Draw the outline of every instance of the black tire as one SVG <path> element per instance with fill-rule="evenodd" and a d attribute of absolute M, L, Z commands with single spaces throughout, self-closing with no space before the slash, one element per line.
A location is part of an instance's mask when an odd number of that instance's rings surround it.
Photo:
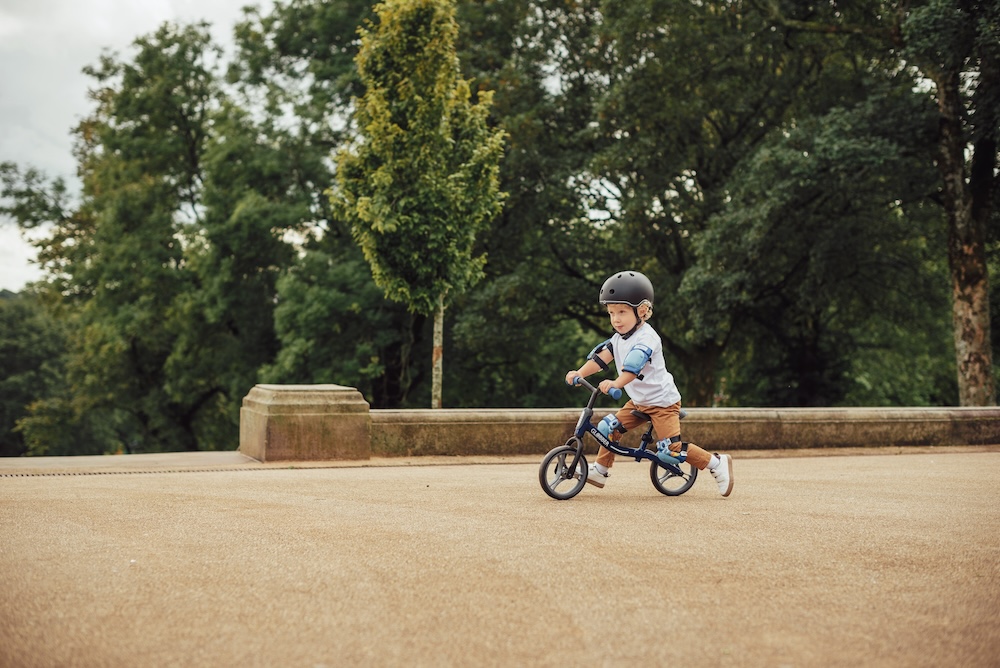
<path fill-rule="evenodd" d="M 650 476 L 653 486 L 661 493 L 668 496 L 678 496 L 689 490 L 695 482 L 699 470 L 688 462 L 677 465 L 668 465 L 654 460 L 650 466 Z"/>
<path fill-rule="evenodd" d="M 570 470 L 578 450 L 578 444 L 577 439 L 573 438 L 563 445 L 555 448 L 548 452 L 543 459 L 539 469 L 539 481 L 546 494 L 557 500 L 567 500 L 577 495 L 585 487 L 588 470 L 588 466 L 585 456 L 580 455 L 575 472 Z"/>

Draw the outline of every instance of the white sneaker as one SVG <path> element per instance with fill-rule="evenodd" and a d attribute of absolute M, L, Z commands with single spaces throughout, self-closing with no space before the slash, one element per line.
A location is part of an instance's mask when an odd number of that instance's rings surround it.
<path fill-rule="evenodd" d="M 718 484 L 719 490 L 723 497 L 728 497 L 732 491 L 733 485 L 733 472 L 732 459 L 730 455 L 721 455 L 715 454 L 720 459 L 720 463 L 715 469 L 711 469 L 710 471 Z"/>
<path fill-rule="evenodd" d="M 597 469 L 595 464 L 591 464 L 589 467 L 586 483 L 591 484 L 599 488 L 603 488 L 609 476 L 610 472 L 602 474 Z"/>

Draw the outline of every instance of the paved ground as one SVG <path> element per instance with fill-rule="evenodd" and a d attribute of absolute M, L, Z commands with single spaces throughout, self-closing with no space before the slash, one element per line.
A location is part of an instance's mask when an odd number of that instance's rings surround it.
<path fill-rule="evenodd" d="M 244 460 L 236 453 L 63 460 L 0 461 L 0 666 L 544 666 L 567 665 L 796 666 L 1000 666 L 1000 450 L 980 448 L 834 457 L 737 456 L 735 493 L 723 500 L 707 474 L 684 497 L 664 498 L 651 487 L 646 466 L 622 460 L 604 491 L 589 487 L 573 500 L 557 502 L 544 495 L 537 482 L 538 459 L 379 461 L 367 466 L 291 469 Z"/>

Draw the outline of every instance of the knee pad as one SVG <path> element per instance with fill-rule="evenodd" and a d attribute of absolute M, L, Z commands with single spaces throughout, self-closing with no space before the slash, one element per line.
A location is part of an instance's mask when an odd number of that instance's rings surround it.
<path fill-rule="evenodd" d="M 604 436 L 610 440 L 613 432 L 625 433 L 625 429 L 622 427 L 620 422 L 614 414 L 607 414 L 597 425 L 598 431 Z"/>

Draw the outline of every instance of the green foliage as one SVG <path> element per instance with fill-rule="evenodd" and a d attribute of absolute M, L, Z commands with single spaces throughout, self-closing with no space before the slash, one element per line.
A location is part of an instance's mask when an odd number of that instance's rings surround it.
<path fill-rule="evenodd" d="M 276 357 L 262 365 L 260 377 L 269 382 L 329 382 L 359 387 L 374 407 L 409 405 L 413 391 L 422 394 L 422 376 L 412 363 L 413 350 L 426 351 L 422 345 L 424 317 L 407 314 L 404 309 L 385 302 L 350 235 L 349 225 L 331 213 L 329 199 L 318 195 L 335 180 L 329 166 L 330 150 L 338 146 L 349 123 L 351 96 L 363 92 L 353 60 L 357 49 L 357 27 L 364 18 L 373 17 L 371 3 L 361 2 L 279 3 L 266 17 L 252 10 L 236 29 L 240 56 L 230 70 L 230 77 L 249 101 L 264 98 L 266 111 L 260 131 L 267 133 L 276 155 L 287 158 L 273 179 L 289 174 L 295 186 L 284 194 L 276 193 L 275 202 L 298 200 L 300 225 L 295 230 L 308 250 L 280 264 L 282 277 L 276 285 L 275 334 L 280 345 Z M 243 161 L 226 160 L 236 174 L 243 172 Z"/>
<path fill-rule="evenodd" d="M 685 277 L 682 292 L 699 305 L 692 311 L 696 331 L 725 343 L 736 372 L 729 372 L 728 390 L 753 404 L 782 405 L 803 402 L 813 406 L 845 403 L 856 378 L 872 378 L 872 371 L 857 364 L 862 352 L 899 350 L 896 335 L 910 325 L 929 335 L 923 343 L 939 351 L 946 340 L 947 284 L 939 218 L 926 199 L 935 177 L 926 142 L 934 120 L 921 100 L 899 90 L 870 93 L 862 103 L 850 108 L 839 107 L 774 134 L 735 174 L 731 202 L 695 240 L 700 262 Z M 946 393 L 928 383 L 921 391 L 907 390 L 908 396 L 922 396 L 922 403 Z M 873 397 L 872 387 L 853 396 Z M 887 391 L 880 395 L 888 401 L 900 398 Z M 936 375 L 933 368 L 921 375 Z"/>
<path fill-rule="evenodd" d="M 127 451 L 234 448 L 240 400 L 256 379 L 258 367 L 272 360 L 277 350 L 272 317 L 278 272 L 292 262 L 293 252 L 284 239 L 285 231 L 301 229 L 320 197 L 306 185 L 320 159 L 276 147 L 220 90 L 214 68 L 217 54 L 203 25 L 180 29 L 167 25 L 151 36 L 137 40 L 135 62 L 121 62 L 109 54 L 90 72 L 99 85 L 93 96 L 97 109 L 78 127 L 78 154 L 84 186 L 82 203 L 74 212 L 33 205 L 36 200 L 21 194 L 32 188 L 4 189 L 36 224 L 50 223 L 53 234 L 40 242 L 40 256 L 52 275 L 45 292 L 67 324 L 66 395 L 37 405 L 36 433 L 73 412 L 105 425 L 112 435 L 101 451 Z"/>
<path fill-rule="evenodd" d="M 235 447 L 241 399 L 255 382 L 343 384 L 358 387 L 376 409 L 427 405 L 431 319 L 442 295 L 449 300 L 448 406 L 576 406 L 581 395 L 561 380 L 609 330 L 595 296 L 605 275 L 628 265 L 647 272 L 657 285 L 656 325 L 688 405 L 812 405 L 949 404 L 957 400 L 941 178 L 935 170 L 941 117 L 930 79 L 949 68 L 961 74 L 962 130 L 971 160 L 965 166 L 992 271 L 998 265 L 997 156 L 1000 122 L 1000 43 L 996 2 L 825 3 L 660 1 L 535 3 L 528 0 L 440 1 L 279 0 L 269 12 L 249 8 L 236 28 L 237 56 L 227 64 L 204 26 L 166 26 L 137 40 L 127 59 L 108 53 L 91 69 L 93 111 L 76 129 L 81 194 L 28 167 L 0 164 L 0 213 L 25 228 L 48 231 L 37 247 L 46 276 L 32 292 L 3 302 L 0 446 L 6 454 L 74 454 Z M 999 334 L 996 290 L 991 294 L 994 348 Z"/>
<path fill-rule="evenodd" d="M 357 47 L 357 28 L 372 17 L 372 3 L 368 0 L 278 0 L 267 14 L 262 14 L 257 6 L 246 7 L 244 20 L 237 24 L 234 32 L 238 51 L 236 59 L 230 64 L 228 78 L 231 83 L 252 93 L 255 101 L 262 103 L 267 118 L 297 126 L 301 137 L 324 143 L 328 151 L 341 141 L 342 117 L 349 113 L 351 98 L 363 92 L 354 63 Z"/>
<path fill-rule="evenodd" d="M 261 373 L 263 382 L 303 383 L 334 383 L 358 388 L 374 408 L 395 407 L 410 404 L 410 390 L 420 375 L 413 367 L 414 351 L 419 343 L 419 331 L 424 319 L 406 312 L 405 308 L 386 300 L 379 289 L 372 283 L 363 258 L 355 247 L 351 252 L 341 252 L 339 256 L 322 250 L 308 251 L 279 282 L 280 302 L 275 312 L 276 332 L 283 345 L 273 364 L 266 365 Z"/>
<path fill-rule="evenodd" d="M 0 212 L 11 219 L 23 229 L 33 229 L 44 223 L 63 218 L 68 207 L 65 181 L 58 179 L 49 183 L 45 176 L 36 169 L 30 167 L 23 170 L 11 162 L 1 162 L 0 167 L 0 195 L 4 203 L 0 208 Z"/>
<path fill-rule="evenodd" d="M 571 318 L 594 337 L 607 335 L 606 318 L 595 307 L 595 296 L 610 267 L 616 265 L 626 243 L 592 218 L 592 212 L 607 209 L 606 194 L 592 173 L 590 163 L 600 143 L 594 120 L 602 88 L 595 70 L 602 49 L 597 31 L 601 18 L 598 3 L 535 3 L 520 1 L 461 4 L 458 9 L 462 20 L 461 57 L 468 72 L 496 91 L 492 110 L 496 123 L 508 131 L 504 161 L 501 166 L 501 189 L 508 194 L 503 210 L 482 238 L 490 261 L 486 268 L 486 282 L 501 281 L 501 286 L 482 285 L 482 290 L 508 296 L 513 285 L 526 292 L 520 300 L 519 312 L 534 314 L 521 320 L 523 338 L 535 340 L 548 336 L 552 319 Z M 485 308 L 477 317 L 493 320 L 489 300 L 469 300 L 462 308 Z M 516 369 L 517 352 L 506 357 L 511 369 Z M 567 355 L 563 364 L 572 365 L 578 361 Z"/>
<path fill-rule="evenodd" d="M 212 446 L 199 442 L 199 412 L 211 406 L 218 390 L 210 376 L 195 382 L 208 385 L 199 394 L 174 389 L 178 341 L 192 315 L 183 305 L 196 282 L 187 264 L 182 241 L 187 222 L 200 216 L 200 189 L 204 177 L 201 160 L 209 134 L 210 119 L 218 103 L 219 90 L 209 62 L 211 55 L 206 25 L 177 29 L 166 25 L 151 36 L 137 40 L 135 61 L 125 63 L 105 54 L 98 68 L 87 69 L 99 85 L 95 92 L 96 111 L 78 127 L 78 153 L 84 186 L 82 210 L 91 223 L 79 236 L 66 281 L 83 289 L 73 312 L 75 323 L 69 374 L 77 394 L 90 398 L 86 410 L 112 415 L 122 411 L 129 417 L 119 428 L 128 450 L 190 450 Z M 54 259 L 64 247 L 52 246 Z"/>
<path fill-rule="evenodd" d="M 973 43 L 976 30 L 970 15 L 955 0 L 931 0 L 910 8 L 901 26 L 902 37 L 905 44 L 905 55 L 924 67 L 937 73 L 961 69 Z"/>
<path fill-rule="evenodd" d="M 469 82 L 460 78 L 454 47 L 457 31 L 452 3 L 441 0 L 403 0 L 376 5 L 379 25 L 361 31 L 361 47 L 356 62 L 366 93 L 357 101 L 356 122 L 363 140 L 352 149 L 338 153 L 337 187 L 331 193 L 338 213 L 351 223 L 353 233 L 371 267 L 374 280 L 391 299 L 407 304 L 413 311 L 426 315 L 433 313 L 446 295 L 464 292 L 481 278 L 485 257 L 474 252 L 476 236 L 500 210 L 501 198 L 498 189 L 498 163 L 502 154 L 503 131 L 489 129 L 486 124 L 492 93 L 480 90 L 477 103 L 472 103 Z"/>
<path fill-rule="evenodd" d="M 453 406 L 473 408 L 483 406 L 486 397 L 490 407 L 555 407 L 575 405 L 586 399 L 580 389 L 566 386 L 562 379 L 569 368 L 578 366 L 598 341 L 592 332 L 583 332 L 578 321 L 553 317 L 553 301 L 530 299 L 529 295 L 541 293 L 530 275 L 502 277 L 486 282 L 455 305 L 457 314 L 450 345 L 451 355 L 445 376 Z"/>
<path fill-rule="evenodd" d="M 33 295 L 26 293 L 17 295 L 4 291 L 0 296 L 0 456 L 17 456 L 25 453 L 28 448 L 22 433 L 15 429 L 19 420 L 25 417 L 28 406 L 46 395 L 60 380 L 64 335 L 54 320 L 49 317 Z"/>
<path fill-rule="evenodd" d="M 607 209 L 613 232 L 625 253 L 625 263 L 649 274 L 657 287 L 657 317 L 670 364 L 685 388 L 685 402 L 702 406 L 711 403 L 728 340 L 705 331 L 697 318 L 701 297 L 694 291 L 681 289 L 687 274 L 699 266 L 698 235 L 712 232 L 715 217 L 728 215 L 740 169 L 756 156 L 770 136 L 800 117 L 823 112 L 859 83 L 836 48 L 771 30 L 767 19 L 748 3 L 691 3 L 680 1 L 651 1 L 635 3 L 603 3 L 605 21 L 602 28 L 608 54 L 601 62 L 608 84 L 598 107 L 602 140 L 591 167 L 612 196 Z M 731 310 L 720 311 L 712 316 L 724 320 L 734 317 Z M 751 270 L 756 266 L 749 257 L 737 266 Z M 816 90 L 827 92 L 818 102 Z"/>

